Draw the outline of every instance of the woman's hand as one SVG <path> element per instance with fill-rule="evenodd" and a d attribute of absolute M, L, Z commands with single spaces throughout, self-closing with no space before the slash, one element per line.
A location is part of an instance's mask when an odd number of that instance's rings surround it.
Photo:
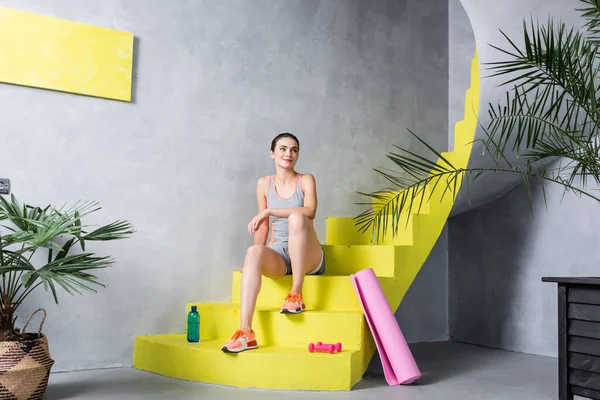
<path fill-rule="evenodd" d="M 248 233 L 251 234 L 256 232 L 264 222 L 268 219 L 269 215 L 268 209 L 265 209 L 260 212 L 252 219 L 248 225 Z"/>

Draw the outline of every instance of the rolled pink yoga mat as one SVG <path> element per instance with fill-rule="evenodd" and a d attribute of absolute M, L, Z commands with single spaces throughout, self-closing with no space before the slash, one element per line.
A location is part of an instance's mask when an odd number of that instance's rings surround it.
<path fill-rule="evenodd" d="M 350 276 L 376 344 L 381 359 L 386 380 L 390 386 L 412 383 L 421 377 L 420 371 L 396 320 L 372 268 L 368 268 Z"/>

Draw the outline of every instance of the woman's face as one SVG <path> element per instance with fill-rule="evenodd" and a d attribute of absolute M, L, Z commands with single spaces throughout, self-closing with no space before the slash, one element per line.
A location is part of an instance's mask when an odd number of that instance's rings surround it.
<path fill-rule="evenodd" d="M 274 151 L 271 151 L 271 156 L 274 160 L 276 164 L 281 167 L 286 169 L 290 169 L 294 167 L 298 159 L 298 155 L 299 151 L 297 142 L 291 138 L 282 138 L 277 141 Z"/>

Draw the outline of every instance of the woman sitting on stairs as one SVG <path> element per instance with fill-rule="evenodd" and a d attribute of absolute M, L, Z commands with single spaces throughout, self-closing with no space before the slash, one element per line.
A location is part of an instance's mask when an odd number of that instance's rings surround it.
<path fill-rule="evenodd" d="M 262 275 L 273 278 L 289 275 L 293 276 L 292 287 L 281 309 L 281 313 L 295 314 L 304 311 L 305 307 L 302 296 L 302 288 L 305 275 L 320 275 L 324 273 L 325 267 L 324 253 L 311 222 L 316 216 L 317 203 L 316 182 L 311 174 L 300 175 L 294 169 L 299 153 L 299 140 L 291 133 L 281 133 L 272 140 L 270 154 L 275 164 L 275 175 L 262 177 L 258 180 L 256 190 L 258 206 L 258 214 L 248 223 L 248 232 L 254 235 L 254 245 L 248 248 L 242 272 L 240 304 L 240 328 L 222 348 L 223 352 L 236 353 L 258 347 L 255 332 L 251 329 L 252 319 L 261 285 Z M 266 245 L 270 226 L 272 228 L 270 242 Z"/>

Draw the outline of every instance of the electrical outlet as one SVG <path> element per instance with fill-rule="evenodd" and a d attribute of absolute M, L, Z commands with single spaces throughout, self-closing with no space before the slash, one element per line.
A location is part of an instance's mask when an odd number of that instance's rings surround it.
<path fill-rule="evenodd" d="M 6 178 L 0 178 L 0 195 L 6 195 L 10 193 L 10 180 Z"/>

